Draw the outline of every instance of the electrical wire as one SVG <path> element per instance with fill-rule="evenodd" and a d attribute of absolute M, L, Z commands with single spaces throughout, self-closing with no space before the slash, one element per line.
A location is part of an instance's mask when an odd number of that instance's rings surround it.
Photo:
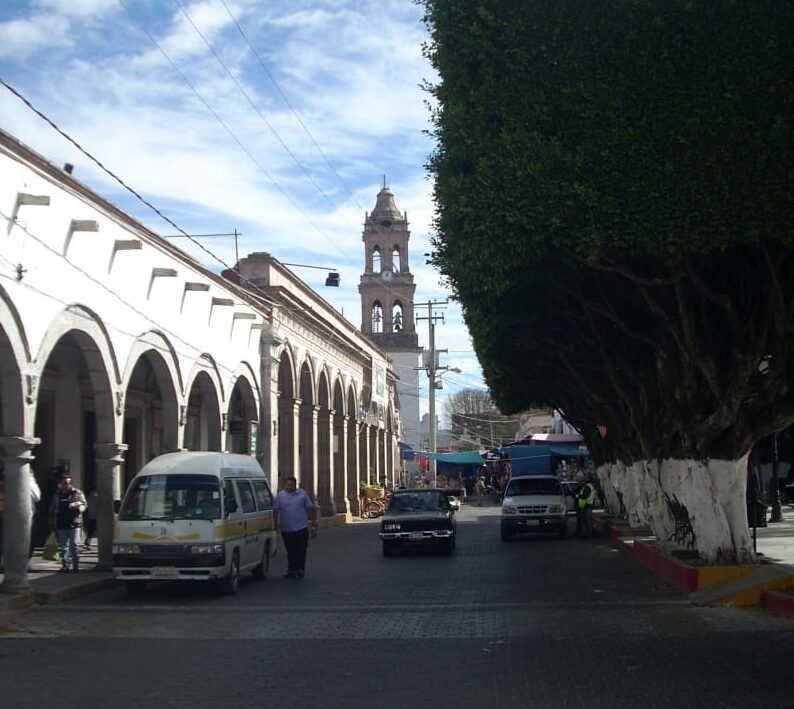
<path fill-rule="evenodd" d="M 220 1 L 243 39 L 257 60 L 266 75 L 278 92 L 282 99 L 328 166 L 336 176 L 340 183 L 356 205 L 361 211 L 366 212 L 365 208 L 359 203 L 355 196 L 320 146 L 272 74 L 269 70 L 254 46 L 249 40 L 242 27 L 224 0 Z"/>

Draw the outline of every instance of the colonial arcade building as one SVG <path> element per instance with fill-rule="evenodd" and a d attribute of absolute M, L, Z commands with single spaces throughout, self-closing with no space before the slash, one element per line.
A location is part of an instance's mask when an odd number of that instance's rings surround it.
<path fill-rule="evenodd" d="M 173 450 L 224 450 L 257 456 L 275 489 L 284 476 L 294 474 L 316 500 L 323 517 L 357 514 L 360 480 L 395 480 L 400 422 L 393 367 L 385 353 L 276 259 L 267 254 L 252 254 L 224 279 L 13 138 L 0 131 L 0 451 L 5 489 L 3 536 L 5 576 L 1 590 L 13 593 L 28 589 L 27 570 L 31 515 L 33 541 L 39 545 L 46 535 L 53 472 L 67 469 L 80 489 L 98 491 L 99 562 L 109 566 L 114 503 L 140 468 L 152 457 Z M 29 474 L 33 474 L 44 495 L 39 505 L 31 505 Z"/>

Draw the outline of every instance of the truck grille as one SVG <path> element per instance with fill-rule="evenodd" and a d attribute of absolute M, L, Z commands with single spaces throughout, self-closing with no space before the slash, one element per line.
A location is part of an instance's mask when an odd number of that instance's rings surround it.
<path fill-rule="evenodd" d="M 520 514 L 528 514 L 533 515 L 545 514 L 547 511 L 547 505 L 529 505 L 527 506 L 521 506 L 517 507 L 517 512 Z"/>

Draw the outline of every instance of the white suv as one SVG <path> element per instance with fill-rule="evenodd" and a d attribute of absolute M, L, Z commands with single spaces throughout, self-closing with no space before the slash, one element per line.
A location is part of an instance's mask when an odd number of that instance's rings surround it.
<path fill-rule="evenodd" d="M 509 480 L 502 502 L 501 517 L 501 539 L 508 542 L 516 533 L 539 532 L 556 532 L 560 539 L 565 539 L 568 531 L 566 498 L 560 481 L 554 475 L 532 475 L 520 477 L 514 477 Z"/>

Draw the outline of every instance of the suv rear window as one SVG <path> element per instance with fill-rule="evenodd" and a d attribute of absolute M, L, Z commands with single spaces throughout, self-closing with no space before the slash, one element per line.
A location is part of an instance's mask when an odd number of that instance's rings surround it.
<path fill-rule="evenodd" d="M 526 477 L 510 479 L 504 496 L 515 495 L 561 495 L 562 491 L 560 483 L 558 480 L 550 478 L 541 478 Z"/>

